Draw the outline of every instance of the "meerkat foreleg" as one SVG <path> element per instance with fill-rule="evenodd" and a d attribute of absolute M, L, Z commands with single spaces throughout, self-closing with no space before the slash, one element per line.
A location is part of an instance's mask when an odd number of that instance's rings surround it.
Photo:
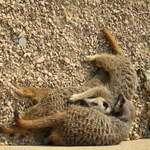
<path fill-rule="evenodd" d="M 70 101 L 72 102 L 77 101 L 82 99 L 91 98 L 99 97 L 103 97 L 106 98 L 104 97 L 111 98 L 112 94 L 111 96 L 111 92 L 107 89 L 108 88 L 103 85 L 101 85 L 94 88 L 91 88 L 88 90 L 84 92 L 78 94 L 74 94 L 70 97 Z"/>
<path fill-rule="evenodd" d="M 97 86 L 96 88 L 92 88 L 84 92 L 78 94 L 74 94 L 70 97 L 70 101 L 75 101 L 87 98 L 92 97 L 96 97 L 98 93 L 99 91 L 100 93 L 100 90 Z"/>
<path fill-rule="evenodd" d="M 98 55 L 88 56 L 84 59 L 86 62 L 94 62 L 95 64 L 98 68 L 102 68 L 106 71 L 110 73 L 115 70 L 118 63 L 117 62 L 117 57 L 116 55 L 106 54 L 102 54 Z"/>

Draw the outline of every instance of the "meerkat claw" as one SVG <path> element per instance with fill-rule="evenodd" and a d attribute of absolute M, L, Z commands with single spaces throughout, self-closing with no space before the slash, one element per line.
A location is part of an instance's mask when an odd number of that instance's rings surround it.
<path fill-rule="evenodd" d="M 93 57 L 91 56 L 86 56 L 84 59 L 85 62 L 88 62 L 93 61 Z"/>
<path fill-rule="evenodd" d="M 73 94 L 70 98 L 71 103 L 72 102 L 78 100 L 78 94 Z"/>
<path fill-rule="evenodd" d="M 19 113 L 16 109 L 14 112 L 14 118 L 15 122 L 18 122 L 18 120 L 20 117 L 19 118 Z"/>

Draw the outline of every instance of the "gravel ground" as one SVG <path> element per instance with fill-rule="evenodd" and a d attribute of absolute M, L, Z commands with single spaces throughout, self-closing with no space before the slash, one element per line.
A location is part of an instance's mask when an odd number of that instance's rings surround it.
<path fill-rule="evenodd" d="M 138 89 L 135 97 L 133 101 L 136 107 L 137 117 L 133 125 L 130 137 L 132 139 L 137 139 L 146 136 L 150 136 L 150 125 L 148 125 L 150 120 L 146 114 L 147 110 L 147 102 L 150 102 L 150 96 L 145 93 L 146 84 L 144 73 L 150 70 L 150 8 L 150 0 L 133 0 L 129 1 L 125 0 L 115 0 L 111 1 L 107 0 L 50 0 L 52 1 L 46 0 L 0 0 L 0 81 L 0 125 L 8 127 L 14 123 L 13 118 L 13 113 L 16 108 L 21 112 L 33 104 L 32 102 L 25 99 L 20 99 L 14 95 L 12 91 L 7 85 L 5 81 L 11 82 L 16 87 L 24 86 L 45 87 L 57 88 L 60 87 L 66 87 L 72 85 L 82 85 L 84 81 L 86 81 L 90 73 L 94 68 L 87 64 L 82 63 L 81 61 L 84 56 L 98 53 L 107 52 L 111 53 L 111 49 L 106 40 L 101 32 L 102 26 L 108 26 L 116 36 L 125 51 L 129 56 L 134 65 L 138 75 L 139 83 Z M 0 143 L 3 143 L 7 145 L 29 145 L 40 144 L 38 136 L 16 135 L 14 136 L 0 136 Z"/>

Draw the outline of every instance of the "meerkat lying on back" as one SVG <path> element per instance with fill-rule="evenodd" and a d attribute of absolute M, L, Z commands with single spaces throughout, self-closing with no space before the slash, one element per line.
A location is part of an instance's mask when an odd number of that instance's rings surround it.
<path fill-rule="evenodd" d="M 105 54 L 92 56 L 87 57 L 86 61 L 95 62 L 97 67 L 102 67 L 109 72 L 110 80 L 107 87 L 103 85 L 94 85 L 94 87 L 90 86 L 90 88 L 86 86 L 80 87 L 75 87 L 63 88 L 56 90 L 47 89 L 39 88 L 34 88 L 30 87 L 17 89 L 17 92 L 24 96 L 29 97 L 37 101 L 37 104 L 21 115 L 21 119 L 16 119 L 17 125 L 18 123 L 18 128 L 14 129 L 6 128 L 1 128 L 1 132 L 5 133 L 28 132 L 32 129 L 51 127 L 56 128 L 54 127 L 58 121 L 58 125 L 63 124 L 61 130 L 56 129 L 56 130 L 49 139 L 55 144 L 76 145 L 101 145 L 116 144 L 120 142 L 125 138 L 127 138 L 129 130 L 134 114 L 134 108 L 131 103 L 127 99 L 131 99 L 133 95 L 136 88 L 136 74 L 132 66 L 130 61 L 125 57 L 121 48 L 116 43 L 115 39 L 107 29 L 103 29 L 104 33 L 113 46 L 116 55 Z M 68 105 L 67 101 L 69 100 L 73 103 L 81 99 L 87 102 L 88 108 L 82 106 Z M 114 99 L 119 96 L 122 92 L 122 99 L 127 103 L 122 103 L 121 107 L 116 107 Z M 62 138 L 54 140 L 57 134 Z M 63 131 L 68 131 L 67 136 L 65 136 Z M 111 114 L 115 117 L 107 116 Z M 72 95 L 77 92 L 79 94 Z M 96 132 L 100 133 L 97 136 Z M 60 133 L 55 132 L 58 130 Z M 129 107 L 126 107 L 128 103 Z M 118 100 L 120 103 L 120 98 Z M 115 111 L 118 109 L 120 111 Z"/>
<path fill-rule="evenodd" d="M 107 28 L 105 28 L 104 27 L 103 32 L 110 43 L 112 45 L 113 51 L 115 54 L 116 55 L 108 54 L 99 54 L 91 56 L 87 56 L 84 61 L 96 63 L 95 64 L 96 66 L 102 68 L 109 73 L 110 79 L 106 86 L 111 91 L 113 96 L 115 97 L 119 95 L 118 94 L 122 93 L 128 100 L 131 100 L 133 97 L 135 93 L 137 86 L 137 75 L 129 58 L 126 57 L 123 50 L 121 48 L 117 43 L 117 41 Z M 90 88 L 90 90 L 78 95 L 79 94 L 76 94 L 72 95 L 71 99 L 72 101 L 75 100 L 82 99 L 88 97 L 94 96 L 97 92 L 98 94 L 98 90 L 91 90 Z"/>

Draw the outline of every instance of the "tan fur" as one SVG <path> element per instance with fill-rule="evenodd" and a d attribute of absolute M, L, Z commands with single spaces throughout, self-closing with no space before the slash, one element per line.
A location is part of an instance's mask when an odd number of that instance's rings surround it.
<path fill-rule="evenodd" d="M 67 102 L 69 101 L 70 97 L 74 92 L 76 93 L 87 90 L 88 88 L 89 87 L 82 86 L 80 87 L 75 87 L 65 88 L 54 90 L 49 90 L 49 93 L 45 95 L 46 96 L 37 103 L 37 104 L 30 108 L 24 113 L 21 115 L 23 119 L 35 119 L 37 118 L 46 116 L 51 114 L 54 113 L 59 110 L 60 111 L 64 110 L 67 106 L 68 108 Z M 99 103 L 101 103 L 101 105 L 99 105 L 99 110 L 105 113 L 105 111 L 102 104 L 104 102 L 109 103 L 111 102 L 108 102 L 112 100 L 112 96 L 110 92 L 106 89 L 107 90 L 102 90 L 106 88 L 102 86 L 98 86 L 94 88 L 91 89 L 99 89 L 99 95 L 97 95 L 97 97 L 99 96 Z M 32 92 L 34 90 L 34 92 L 38 91 L 38 88 L 33 89 L 32 87 Z M 23 95 L 23 92 L 25 88 L 24 87 L 22 93 Z M 19 89 L 21 92 L 22 88 Z M 27 95 L 27 93 L 24 94 Z M 42 90 L 41 88 L 40 90 Z M 45 90 L 44 88 L 43 90 Z"/>

